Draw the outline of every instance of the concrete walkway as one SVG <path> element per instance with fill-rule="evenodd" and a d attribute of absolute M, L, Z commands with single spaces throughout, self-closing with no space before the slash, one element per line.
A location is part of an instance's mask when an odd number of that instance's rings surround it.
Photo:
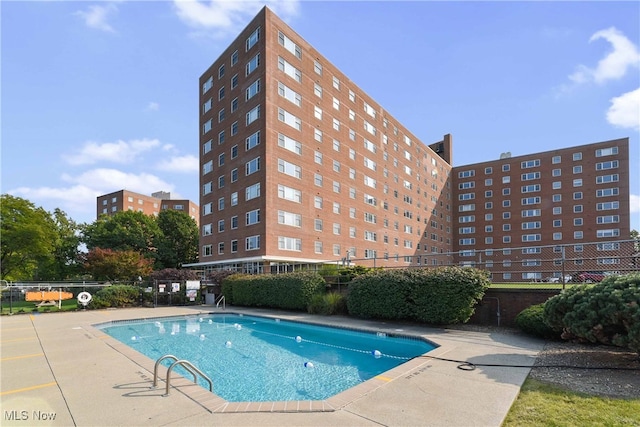
<path fill-rule="evenodd" d="M 544 342 L 509 333 L 482 333 L 335 317 L 315 316 L 306 314 L 229 308 L 225 311 L 345 326 L 390 333 L 401 330 L 403 334 L 419 335 L 440 345 L 425 357 L 416 359 L 365 383 L 320 404 L 316 403 L 304 408 L 275 404 L 267 408 L 249 404 L 229 404 L 200 387 L 178 380 L 171 395 L 164 398 L 164 381 L 157 390 L 152 388 L 154 362 L 118 342 L 91 325 L 109 321 L 220 312 L 209 306 L 129 309 L 5 316 L 0 319 L 1 381 L 0 388 L 1 426 L 194 426 L 205 425 L 240 426 L 500 426 L 531 369 L 525 368 L 479 366 L 473 371 L 457 369 L 459 364 L 433 358 L 461 360 L 477 364 L 532 365 Z"/>

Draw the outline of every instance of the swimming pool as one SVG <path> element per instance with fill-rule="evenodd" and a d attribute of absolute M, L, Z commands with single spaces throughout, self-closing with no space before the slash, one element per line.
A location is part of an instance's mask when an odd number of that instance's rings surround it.
<path fill-rule="evenodd" d="M 287 321 L 278 319 L 232 314 L 211 314 L 209 315 L 129 321 L 98 326 L 107 334 L 154 360 L 168 353 L 188 360 L 212 379 L 215 394 L 230 402 L 312 400 L 323 400 L 374 377 L 436 347 L 433 343 L 408 337 L 392 337 L 385 334 L 327 327 Z"/>

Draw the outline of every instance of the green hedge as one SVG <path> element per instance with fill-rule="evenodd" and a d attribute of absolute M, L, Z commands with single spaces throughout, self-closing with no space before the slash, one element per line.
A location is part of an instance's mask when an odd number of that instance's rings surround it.
<path fill-rule="evenodd" d="M 434 269 L 417 269 L 377 270 L 354 278 L 350 284 L 347 305 L 349 314 L 359 317 L 368 318 L 414 320 L 434 324 L 454 324 L 468 321 L 474 311 L 474 307 L 490 285 L 487 272 L 472 268 L 443 267 Z"/>
<path fill-rule="evenodd" d="M 544 311 L 545 303 L 541 304 L 534 305 L 525 309 L 518 314 L 515 319 L 515 325 L 524 332 L 530 335 L 546 339 L 560 339 L 560 334 L 556 332 L 548 325 L 544 322 Z"/>
<path fill-rule="evenodd" d="M 326 283 L 320 274 L 307 272 L 295 272 L 295 273 L 259 275 L 233 275 L 224 279 L 222 283 L 222 291 L 228 304 L 244 306 L 264 307 L 294 310 L 306 310 L 311 302 L 314 295 L 325 291 Z"/>
<path fill-rule="evenodd" d="M 110 285 L 112 286 L 105 287 L 96 292 L 92 297 L 92 299 L 86 308 L 95 309 L 111 307 L 128 307 L 140 305 L 141 290 L 138 286 L 124 285 Z"/>
<path fill-rule="evenodd" d="M 544 314 L 546 323 L 550 325 L 555 331 L 561 332 L 564 339 L 577 340 L 616 346 L 627 348 L 640 354 L 640 274 L 635 273 L 622 276 L 612 276 L 595 285 L 586 285 L 574 287 L 566 290 L 546 302 Z"/>

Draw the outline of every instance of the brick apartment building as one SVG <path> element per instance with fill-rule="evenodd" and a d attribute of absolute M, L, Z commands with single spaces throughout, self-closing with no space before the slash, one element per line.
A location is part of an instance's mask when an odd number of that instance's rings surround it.
<path fill-rule="evenodd" d="M 104 214 L 112 215 L 117 212 L 127 210 L 143 212 L 147 215 L 157 216 L 161 210 L 179 210 L 185 212 L 199 224 L 199 208 L 197 204 L 189 200 L 183 199 L 171 199 L 170 192 L 156 192 L 149 196 L 126 190 L 121 190 L 111 193 L 102 195 L 97 197 L 97 205 L 96 218 Z"/>
<path fill-rule="evenodd" d="M 295 265 L 312 265 L 350 261 L 361 265 L 391 267 L 448 265 L 452 263 L 476 264 L 474 250 L 629 237 L 628 138 L 523 156 L 453 168 L 452 137 L 446 134 L 441 142 L 423 143 L 267 8 L 263 9 L 200 78 L 200 225 L 200 262 L 191 266 L 204 270 L 226 268 L 247 272 L 288 271 Z"/>
<path fill-rule="evenodd" d="M 612 242 L 630 239 L 629 186 L 629 142 L 627 138 L 513 157 L 507 152 L 497 160 L 456 167 L 452 171 L 452 185 L 456 194 L 453 203 L 456 218 L 453 230 L 454 263 L 475 266 L 480 265 L 494 271 L 494 280 L 541 280 L 548 276 L 559 277 L 560 269 L 542 261 L 555 258 L 558 266 L 561 256 L 572 262 L 565 263 L 565 272 L 571 274 L 587 269 L 605 270 L 612 266 L 614 270 L 621 270 L 620 262 L 615 253 L 623 249 L 631 256 L 633 248 L 623 248 Z M 594 262 L 585 264 L 585 259 L 593 258 Z M 491 248 L 509 248 L 497 252 Z M 495 270 L 500 270 L 500 277 L 496 277 Z"/>

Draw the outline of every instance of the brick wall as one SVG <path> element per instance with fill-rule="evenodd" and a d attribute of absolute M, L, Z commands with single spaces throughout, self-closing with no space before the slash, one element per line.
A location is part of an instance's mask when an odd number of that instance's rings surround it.
<path fill-rule="evenodd" d="M 498 325 L 498 305 L 500 309 L 500 317 L 499 322 L 500 326 L 515 326 L 515 317 L 523 310 L 533 305 L 543 303 L 553 296 L 559 294 L 560 290 L 542 290 L 502 289 L 498 290 L 494 289 L 490 289 L 485 294 L 484 298 L 476 308 L 474 314 L 469 321 L 470 324 L 487 325 Z"/>

